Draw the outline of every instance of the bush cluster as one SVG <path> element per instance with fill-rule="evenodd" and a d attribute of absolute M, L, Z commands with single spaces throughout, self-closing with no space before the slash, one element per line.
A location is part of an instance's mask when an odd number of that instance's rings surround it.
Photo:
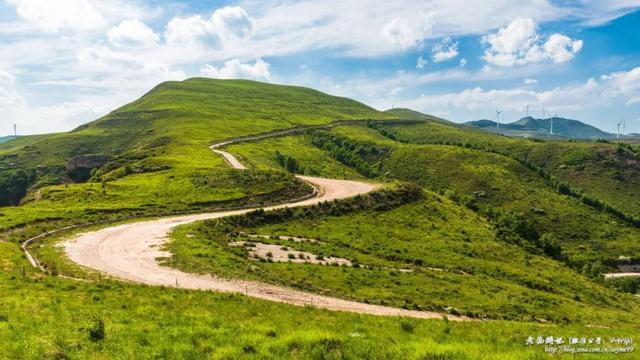
<path fill-rule="evenodd" d="M 290 220 L 293 218 L 317 218 L 327 216 L 337 216 L 364 210 L 386 211 L 408 203 L 417 201 L 423 198 L 424 194 L 419 187 L 411 184 L 405 184 L 396 189 L 390 190 L 385 189 L 339 201 L 327 202 L 323 202 L 310 207 L 298 208 L 286 208 L 268 212 L 260 209 L 251 212 L 245 215 L 221 219 L 218 223 L 226 225 L 230 225 L 235 228 L 240 227 L 253 227 L 268 224 L 278 223 Z"/>
<path fill-rule="evenodd" d="M 547 185 L 554 189 L 559 193 L 565 195 L 578 199 L 583 203 L 597 210 L 607 213 L 624 221 L 640 229 L 640 219 L 617 208 L 603 201 L 592 195 L 584 194 L 582 190 L 573 187 L 567 183 L 561 181 L 540 167 L 530 161 L 499 150 L 488 146 L 482 146 L 474 144 L 451 141 L 437 141 L 429 143 L 436 145 L 447 145 L 468 148 L 492 153 L 510 158 L 518 162 L 525 167 L 535 173 L 545 181 Z M 405 143 L 411 143 L 413 142 L 399 135 L 378 122 L 371 122 L 367 125 L 373 129 L 377 130 L 380 134 L 394 140 Z M 618 152 L 622 146 L 622 151 L 633 150 L 633 146 L 626 144 L 620 144 Z"/>
<path fill-rule="evenodd" d="M 0 173 L 0 206 L 17 205 L 26 194 L 30 185 L 34 183 L 37 178 L 37 173 L 33 170 L 25 170 L 19 169 L 17 170 L 7 171 Z"/>
<path fill-rule="evenodd" d="M 311 130 L 308 133 L 314 146 L 326 151 L 335 159 L 340 162 L 357 170 L 361 174 L 370 178 L 376 177 L 380 175 L 379 160 L 391 150 L 389 148 L 375 144 L 366 142 L 356 142 L 331 134 L 324 130 Z"/>

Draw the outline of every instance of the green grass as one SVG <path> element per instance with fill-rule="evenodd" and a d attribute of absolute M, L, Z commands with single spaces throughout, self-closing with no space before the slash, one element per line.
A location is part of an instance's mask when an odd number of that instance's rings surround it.
<path fill-rule="evenodd" d="M 531 162 L 544 169 L 557 178 L 636 216 L 640 215 L 640 158 L 635 154 L 613 143 L 584 141 L 537 141 L 514 138 L 492 134 L 468 127 L 429 121 L 421 124 L 411 125 L 394 125 L 387 127 L 406 140 L 417 143 L 440 143 L 444 142 L 468 144 L 520 158 Z"/>
<path fill-rule="evenodd" d="M 390 149 L 389 153 L 374 165 L 385 178 L 415 182 L 433 191 L 441 192 L 452 191 L 485 211 L 495 208 L 523 214 L 532 222 L 540 235 L 550 233 L 560 241 L 575 268 L 590 266 L 597 260 L 612 267 L 620 256 L 638 257 L 640 246 L 635 240 L 640 236 L 640 230 L 615 217 L 586 205 L 574 198 L 559 194 L 556 189 L 548 186 L 543 178 L 517 161 L 509 157 L 491 152 L 451 145 L 427 145 L 398 143 L 369 128 L 353 126 L 335 128 L 330 133 L 355 144 L 380 144 Z"/>
<path fill-rule="evenodd" d="M 311 89 L 267 84 L 241 80 L 216 80 L 195 78 L 181 82 L 169 82 L 161 84 L 140 99 L 69 133 L 25 137 L 0 145 L 0 175 L 18 169 L 36 169 L 38 176 L 20 206 L 0 208 L 0 231 L 39 224 L 57 226 L 71 222 L 89 220 L 112 213 L 152 215 L 178 210 L 195 210 L 199 205 L 238 200 L 251 201 L 252 195 L 291 191 L 292 177 L 281 176 L 276 180 L 272 173 L 263 169 L 254 171 L 251 179 L 235 175 L 218 155 L 213 154 L 207 147 L 210 143 L 238 136 L 243 136 L 302 125 L 326 124 L 339 119 L 378 119 L 390 117 L 353 100 L 327 95 Z M 79 184 L 69 183 L 65 173 L 66 162 L 72 157 L 85 154 L 106 154 L 115 158 L 87 183 Z M 201 187 L 192 180 L 206 174 L 217 178 Z"/>
<path fill-rule="evenodd" d="M 38 173 L 21 205 L 0 208 L 0 357 L 17 358 L 295 358 L 544 359 L 543 349 L 524 346 L 526 336 L 630 336 L 637 333 L 638 300 L 581 274 L 580 262 L 588 265 L 588 275 L 612 265 L 593 266 L 626 255 L 638 257 L 638 229 L 558 192 L 516 158 L 535 164 L 554 176 L 629 213 L 640 214 L 640 203 L 628 200 L 640 195 L 637 156 L 613 144 L 581 142 L 540 142 L 503 137 L 464 128 L 402 108 L 383 113 L 351 100 L 331 96 L 309 89 L 236 80 L 191 79 L 183 82 L 162 83 L 142 98 L 69 133 L 24 137 L 0 144 L 0 176 L 10 176 L 18 168 Z M 366 266 L 354 268 L 249 261 L 242 249 L 227 247 L 227 230 L 211 223 L 187 225 L 175 233 L 173 264 L 184 269 L 271 282 L 336 296 L 392 306 L 459 312 L 481 317 L 513 319 L 462 323 L 383 318 L 295 307 L 250 299 L 237 295 L 147 287 L 107 280 L 86 283 L 42 275 L 31 270 L 19 252 L 17 241 L 65 225 L 243 205 L 256 205 L 295 197 L 309 190 L 294 179 L 277 161 L 275 150 L 296 161 L 304 174 L 349 179 L 375 178 L 376 182 L 415 182 L 425 190 L 424 199 L 399 205 L 344 211 L 340 205 L 328 205 L 329 212 L 316 216 L 308 209 L 290 220 L 245 226 L 245 231 L 319 238 L 323 243 L 290 245 L 296 249 L 324 255 L 337 255 Z M 417 118 L 429 121 L 413 125 L 388 122 L 388 129 L 403 137 L 400 143 L 367 126 L 342 125 L 326 132 L 340 141 L 333 147 L 319 148 L 311 133 L 232 145 L 227 148 L 252 169 L 241 173 L 231 169 L 207 147 L 215 141 L 304 125 L 324 125 L 336 120 Z M 540 234 L 553 234 L 571 261 L 555 261 L 534 245 L 508 241 L 503 225 L 489 214 L 493 210 L 524 213 Z M 113 158 L 86 183 L 71 184 L 64 171 L 69 158 L 89 154 L 106 154 Z M 53 238 L 32 250 L 55 271 L 97 279 L 64 259 Z M 625 282 L 613 285 L 626 289 L 638 284 Z M 528 323 L 533 319 L 547 319 L 548 323 Z M 276 239 L 263 241 L 285 245 Z"/>
<path fill-rule="evenodd" d="M 167 264 L 189 272 L 208 273 L 223 277 L 259 280 L 370 303 L 435 311 L 452 308 L 458 313 L 484 318 L 502 318 L 523 320 L 542 319 L 555 322 L 605 323 L 609 321 L 633 322 L 640 309 L 630 296 L 625 296 L 596 283 L 542 255 L 534 255 L 515 245 L 506 244 L 498 239 L 492 226 L 483 217 L 430 192 L 425 199 L 388 210 L 376 210 L 384 201 L 355 212 L 332 210 L 335 215 L 314 215 L 313 211 L 299 210 L 287 214 L 282 221 L 265 221 L 239 227 L 225 220 L 217 220 L 182 226 L 176 232 L 168 248 L 174 255 Z M 248 240 L 280 245 L 318 255 L 345 258 L 363 267 L 327 266 L 315 264 L 277 263 L 251 260 L 245 247 L 230 246 L 230 242 Z M 292 236 L 316 239 L 322 243 L 299 243 L 275 239 L 251 239 L 237 232 L 252 234 Z"/>
<path fill-rule="evenodd" d="M 87 283 L 39 275 L 27 267 L 15 244 L 0 243 L 0 351 L 2 357 L 26 359 L 61 358 L 93 359 L 102 358 L 162 358 L 185 359 L 226 358 L 290 358 L 449 359 L 541 359 L 548 358 L 541 347 L 528 347 L 524 344 L 528 336 L 584 336 L 593 337 L 628 336 L 639 331 L 633 325 L 614 328 L 588 328 L 581 325 L 550 325 L 499 321 L 457 323 L 438 320 L 416 320 L 376 317 L 290 306 L 252 299 L 237 295 L 138 286 L 104 280 L 100 283 Z M 99 336 L 100 321 L 104 324 L 104 338 Z M 585 355 L 586 359 L 604 357 Z M 613 354 L 603 358 L 617 358 Z"/>
<path fill-rule="evenodd" d="M 262 170 L 283 170 L 283 168 L 276 160 L 276 150 L 286 156 L 291 156 L 305 169 L 304 174 L 307 175 L 338 178 L 345 179 L 360 179 L 364 177 L 356 171 L 346 166 L 335 160 L 321 150 L 313 147 L 308 137 L 302 136 L 289 136 L 279 138 L 262 140 L 257 142 L 240 143 L 231 145 L 227 147 L 227 151 L 232 152 L 246 166 Z"/>

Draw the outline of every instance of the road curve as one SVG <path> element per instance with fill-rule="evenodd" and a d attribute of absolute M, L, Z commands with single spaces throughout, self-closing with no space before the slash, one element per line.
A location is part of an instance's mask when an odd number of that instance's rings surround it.
<path fill-rule="evenodd" d="M 307 305 L 332 310 L 384 316 L 401 316 L 417 318 L 441 318 L 442 314 L 434 312 L 416 311 L 368 304 L 304 292 L 285 287 L 252 281 L 224 279 L 212 276 L 188 273 L 172 268 L 160 265 L 156 259 L 172 255 L 161 250 L 168 239 L 171 230 L 177 226 L 202 220 L 219 218 L 247 213 L 256 209 L 244 209 L 200 214 L 171 217 L 120 225 L 78 235 L 62 243 L 70 260 L 82 266 L 93 269 L 117 278 L 142 284 L 200 290 L 239 293 L 256 298 L 302 306 Z M 337 199 L 342 199 L 369 192 L 375 189 L 375 185 L 354 181 L 340 180 L 303 176 L 296 176 L 312 185 L 318 190 L 318 196 L 307 200 L 263 208 L 268 211 L 280 208 L 306 206 Z M 211 149 L 222 156 L 233 168 L 246 169 L 232 154 L 216 149 L 220 146 L 213 145 Z M 452 320 L 468 320 L 464 317 L 448 316 Z"/>

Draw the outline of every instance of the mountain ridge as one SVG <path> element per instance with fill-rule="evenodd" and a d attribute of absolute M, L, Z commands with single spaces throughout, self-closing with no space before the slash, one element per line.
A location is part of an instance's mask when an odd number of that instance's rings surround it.
<path fill-rule="evenodd" d="M 547 137 L 564 138 L 587 139 L 615 139 L 616 135 L 602 130 L 592 125 L 587 124 L 579 120 L 557 117 L 541 119 L 528 116 L 511 123 L 501 123 L 498 127 L 495 121 L 486 119 L 465 122 L 464 124 L 485 130 L 511 136 L 530 137 Z M 553 121 L 553 133 L 551 133 L 551 124 Z"/>

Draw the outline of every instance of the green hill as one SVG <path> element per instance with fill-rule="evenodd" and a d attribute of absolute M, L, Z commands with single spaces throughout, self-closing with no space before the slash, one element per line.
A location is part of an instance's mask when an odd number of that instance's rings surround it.
<path fill-rule="evenodd" d="M 638 283 L 620 284 L 605 281 L 601 275 L 625 261 L 640 261 L 640 201 L 640 174 L 640 150 L 637 145 L 586 141 L 548 141 L 511 138 L 404 109 L 381 112 L 349 99 L 331 96 L 311 89 L 241 80 L 194 79 L 162 83 L 141 98 L 71 132 L 24 137 L 0 144 L 0 202 L 0 255 L 0 352 L 14 358 L 136 357 L 193 358 L 329 358 L 512 359 L 544 357 L 540 349 L 525 346 L 528 335 L 615 336 L 637 333 L 640 308 L 631 293 Z M 381 192 L 306 209 L 285 210 L 269 215 L 258 212 L 241 217 L 190 224 L 177 229 L 167 249 L 174 255 L 163 262 L 185 270 L 269 282 L 374 304 L 468 315 L 477 320 L 459 324 L 438 320 L 389 319 L 295 307 L 252 299 L 243 296 L 140 286 L 103 278 L 69 263 L 57 244 L 59 237 L 51 237 L 31 250 L 50 273 L 81 277 L 84 282 L 33 272 L 20 255 L 18 245 L 24 238 L 69 225 L 249 205 L 277 203 L 306 194 L 311 190 L 291 173 L 371 181 L 386 184 Z M 247 249 L 229 245 L 251 233 L 271 235 L 264 243 L 351 260 L 352 267 L 248 260 Z M 250 169 L 244 172 L 231 169 L 207 147 L 215 141 L 301 126 L 329 124 L 337 120 L 361 120 L 225 147 Z M 318 242 L 287 244 L 274 235 L 301 236 Z"/>
<path fill-rule="evenodd" d="M 449 121 L 432 115 L 425 114 L 420 112 L 405 108 L 393 108 L 388 110 L 384 111 L 384 113 L 395 116 L 399 119 L 410 120 L 426 120 L 439 121 L 443 122 L 450 123 Z"/>
<path fill-rule="evenodd" d="M 595 127 L 576 120 L 557 117 L 542 119 L 537 119 L 529 116 L 512 123 L 501 124 L 498 128 L 495 121 L 487 120 L 482 120 L 472 121 L 465 123 L 467 125 L 511 136 L 548 138 L 553 137 L 560 137 L 576 139 L 614 139 L 617 135 L 605 132 Z M 551 134 L 551 123 L 553 123 L 553 134 Z"/>
<path fill-rule="evenodd" d="M 327 124 L 335 120 L 356 119 L 382 119 L 390 117 L 358 102 L 345 98 L 332 96 L 307 88 L 268 84 L 244 80 L 218 80 L 195 78 L 179 82 L 162 83 L 139 99 L 73 131 L 45 136 L 29 136 L 0 145 L 0 205 L 24 205 L 2 209 L 5 215 L 0 222 L 0 228 L 20 226 L 26 222 L 49 218 L 74 219 L 88 211 L 98 217 L 119 211 L 154 213 L 161 209 L 174 211 L 192 209 L 200 204 L 213 204 L 221 201 L 238 200 L 275 190 L 285 183 L 267 183 L 271 175 L 258 174 L 248 179 L 240 178 L 209 150 L 207 145 L 214 141 L 297 126 Z M 82 169 L 80 179 L 90 177 L 85 183 L 74 183 L 74 174 L 69 173 L 67 166 L 70 160 L 79 156 L 83 159 L 110 159 L 105 163 L 95 162 L 90 168 Z M 199 179 L 215 169 L 220 169 L 217 181 Z M 198 192 L 204 185 L 211 190 L 204 195 Z"/>

